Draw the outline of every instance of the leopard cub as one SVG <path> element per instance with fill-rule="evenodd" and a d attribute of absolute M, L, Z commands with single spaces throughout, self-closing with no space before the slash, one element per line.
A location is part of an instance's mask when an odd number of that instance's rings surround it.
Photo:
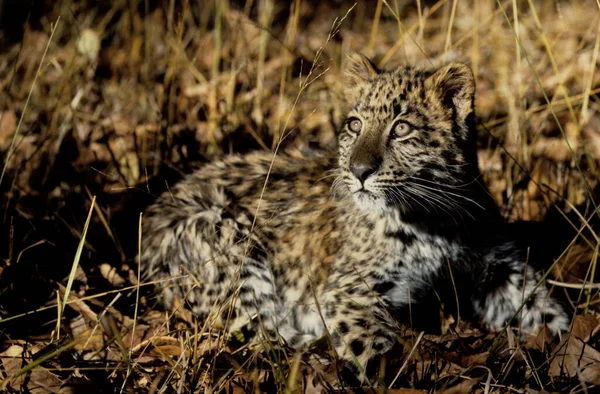
<path fill-rule="evenodd" d="M 516 315 L 520 329 L 531 332 L 544 323 L 555 333 L 568 328 L 568 317 L 560 304 L 549 296 L 546 286 L 536 286 L 541 276 L 528 262 L 527 248 L 512 237 L 480 179 L 475 143 L 474 98 L 475 83 L 470 68 L 457 62 L 432 70 L 402 67 L 386 71 L 377 69 L 368 59 L 355 53 L 346 59 L 346 99 L 349 104 L 347 117 L 339 133 L 339 152 L 312 152 L 301 156 L 259 152 L 225 157 L 192 173 L 149 208 L 144 216 L 142 258 L 146 278 L 160 281 L 160 298 L 165 307 L 172 308 L 177 297 L 209 324 L 219 324 L 231 332 L 249 328 L 257 335 L 299 347 L 327 334 L 340 357 L 364 368 L 369 360 L 393 347 L 398 321 L 406 321 L 409 313 L 415 316 L 440 313 L 414 307 L 434 295 L 448 304 L 459 298 L 461 314 L 469 313 L 495 329 L 501 328 Z"/>

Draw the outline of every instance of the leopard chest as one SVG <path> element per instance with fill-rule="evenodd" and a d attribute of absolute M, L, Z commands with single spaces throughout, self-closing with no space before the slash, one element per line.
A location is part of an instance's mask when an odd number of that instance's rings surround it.
<path fill-rule="evenodd" d="M 361 237 L 354 237 L 344 246 L 344 250 L 338 257 L 335 275 L 339 276 L 339 282 L 348 282 L 354 276 L 358 278 L 371 288 L 374 292 L 386 302 L 395 306 L 405 305 L 411 298 L 409 292 L 419 293 L 432 286 L 435 280 L 440 277 L 440 273 L 448 266 L 462 263 L 464 251 L 460 244 L 445 236 L 418 232 L 411 229 L 399 229 L 379 228 L 375 227 L 370 231 L 364 232 Z"/>
<path fill-rule="evenodd" d="M 407 304 L 411 299 L 415 300 L 417 296 L 435 285 L 436 281 L 449 269 L 454 269 L 464 263 L 464 250 L 460 244 L 442 235 L 418 234 L 408 234 L 400 232 L 387 233 L 387 239 L 390 246 L 396 252 L 375 277 L 373 285 L 379 296 L 391 305 L 400 306 Z"/>

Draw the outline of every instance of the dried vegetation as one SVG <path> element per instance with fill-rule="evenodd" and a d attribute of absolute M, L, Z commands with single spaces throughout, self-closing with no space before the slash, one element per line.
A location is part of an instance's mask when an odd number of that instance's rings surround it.
<path fill-rule="evenodd" d="M 173 0 L 96 2 L 66 0 L 55 2 L 28 2 L 29 8 L 10 1 L 1 4 L 0 101 L 1 213 L 0 234 L 0 386 L 9 392 L 252 392 L 357 391 L 356 382 L 333 364 L 324 367 L 317 361 L 328 356 L 327 347 L 318 345 L 301 355 L 268 343 L 256 346 L 223 339 L 218 330 L 196 321 L 183 302 L 173 315 L 157 307 L 151 283 L 139 283 L 136 256 L 140 213 L 147 204 L 196 165 L 227 153 L 261 149 L 303 149 L 335 146 L 335 131 L 343 117 L 341 66 L 343 53 L 355 49 L 373 57 L 381 67 L 404 63 L 437 64 L 454 59 L 470 63 L 477 78 L 480 162 L 487 184 L 509 220 L 540 221 L 548 236 L 541 241 L 547 247 L 561 245 L 549 279 L 576 313 L 570 334 L 551 341 L 544 332 L 520 342 L 517 330 L 494 333 L 448 320 L 443 335 L 420 334 L 409 329 L 399 334 L 399 349 L 386 357 L 386 374 L 371 384 L 397 393 L 528 392 L 588 392 L 600 384 L 599 288 L 595 281 L 598 242 L 596 203 L 600 149 L 600 58 L 600 6 L 596 1 L 526 0 L 397 0 L 360 2 L 296 0 L 289 3 L 270 0 L 177 2 Z"/>

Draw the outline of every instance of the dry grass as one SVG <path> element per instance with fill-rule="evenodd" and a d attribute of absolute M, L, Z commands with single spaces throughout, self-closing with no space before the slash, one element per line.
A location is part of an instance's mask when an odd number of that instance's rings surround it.
<path fill-rule="evenodd" d="M 600 383 L 597 263 L 599 245 L 596 209 L 600 158 L 600 74 L 597 70 L 600 41 L 600 3 L 589 1 L 475 0 L 471 1 L 383 0 L 353 3 L 298 0 L 288 3 L 271 1 L 115 2 L 95 5 L 67 0 L 35 5 L 24 32 L 7 27 L 0 40 L 0 149 L 2 156 L 0 247 L 0 378 L 6 391 L 55 392 L 69 388 L 75 392 L 260 392 L 295 392 L 342 389 L 356 384 L 344 372 L 315 363 L 316 357 L 329 357 L 322 344 L 301 355 L 268 343 L 258 347 L 223 339 L 218 330 L 196 321 L 183 304 L 173 314 L 156 307 L 152 283 L 139 283 L 137 253 L 140 213 L 146 205 L 197 164 L 230 152 L 335 146 L 335 131 L 344 113 L 340 67 L 343 53 L 355 49 L 373 57 L 379 65 L 436 64 L 457 59 L 473 66 L 477 81 L 480 162 L 487 185 L 509 220 L 541 221 L 552 237 L 541 240 L 546 247 L 560 246 L 552 275 L 556 293 L 565 297 L 576 314 L 571 333 L 558 342 L 540 334 L 521 343 L 512 330 L 494 335 L 461 322 L 442 335 L 420 334 L 407 329 L 400 333 L 398 351 L 387 356 L 386 375 L 371 384 L 401 392 L 525 392 L 529 390 L 588 392 Z M 2 2 L 0 18 L 19 20 L 20 14 Z"/>

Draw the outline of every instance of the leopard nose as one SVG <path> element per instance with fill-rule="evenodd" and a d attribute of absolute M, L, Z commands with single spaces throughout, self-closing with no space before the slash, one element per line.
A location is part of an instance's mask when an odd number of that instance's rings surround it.
<path fill-rule="evenodd" d="M 358 180 L 363 184 L 369 176 L 377 171 L 379 167 L 379 162 L 375 161 L 364 163 L 351 163 L 350 168 L 351 171 Z"/>

